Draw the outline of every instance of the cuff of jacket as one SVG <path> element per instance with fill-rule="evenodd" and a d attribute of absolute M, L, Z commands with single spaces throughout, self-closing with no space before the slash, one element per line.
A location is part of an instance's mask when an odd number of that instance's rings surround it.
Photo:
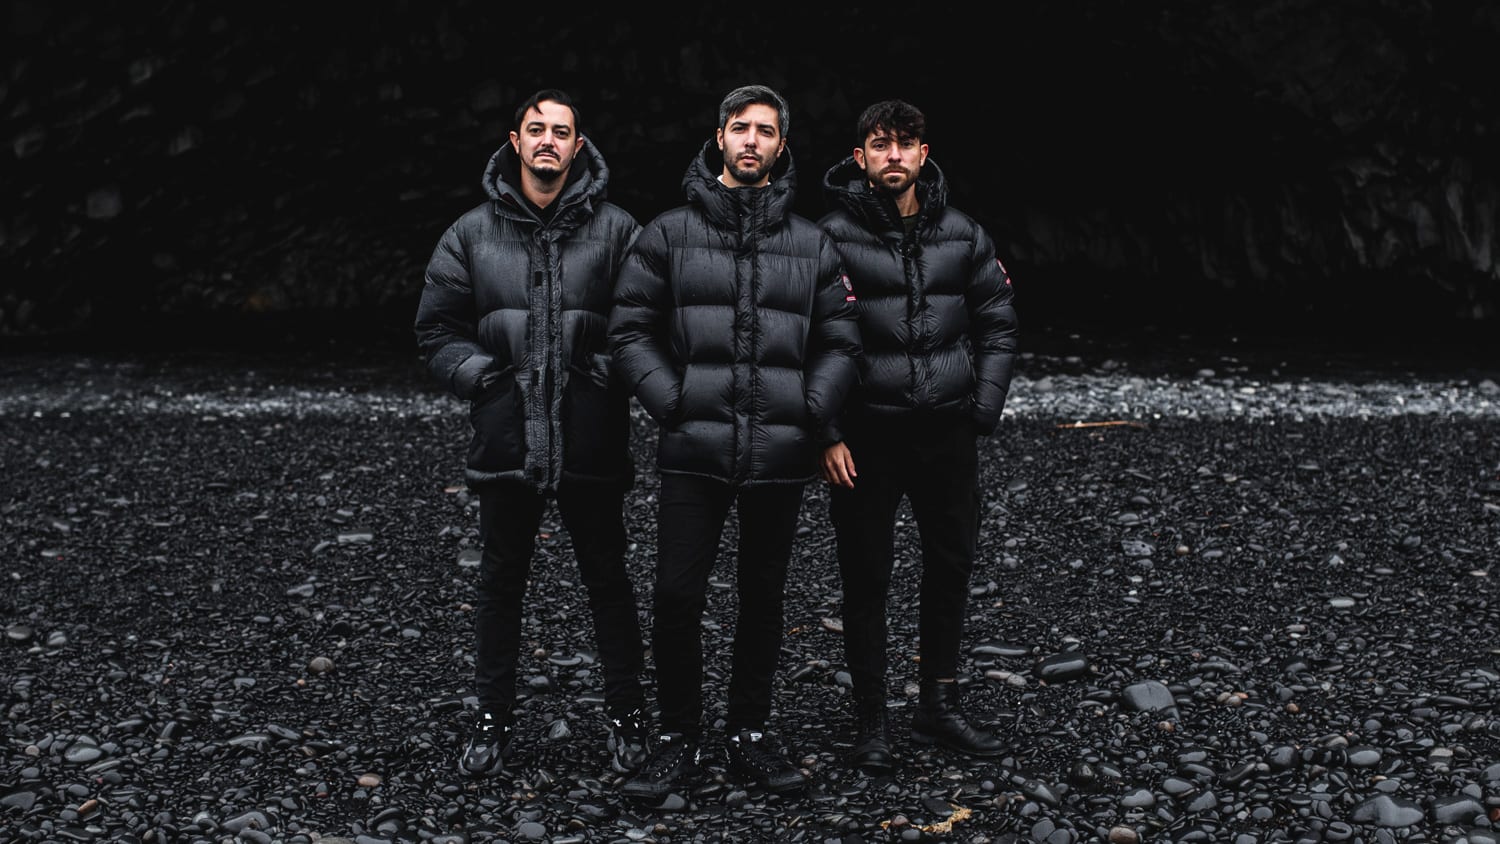
<path fill-rule="evenodd" d="M 821 448 L 825 448 L 844 440 L 841 428 L 837 420 L 831 420 L 823 425 L 820 430 L 818 436 L 818 443 Z"/>

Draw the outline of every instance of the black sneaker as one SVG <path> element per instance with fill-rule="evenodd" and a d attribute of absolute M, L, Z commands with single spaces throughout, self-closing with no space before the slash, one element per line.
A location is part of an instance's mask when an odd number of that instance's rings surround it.
<path fill-rule="evenodd" d="M 476 721 L 459 762 L 459 769 L 462 774 L 472 777 L 489 777 L 503 772 L 505 760 L 511 748 L 512 726 L 499 720 L 491 713 L 486 711 L 481 713 Z"/>
<path fill-rule="evenodd" d="M 620 774 L 631 773 L 639 769 L 645 760 L 650 749 L 648 735 L 641 710 L 638 708 L 624 714 L 608 719 L 609 731 L 607 741 L 607 747 L 611 754 L 610 768 Z"/>
<path fill-rule="evenodd" d="M 731 769 L 768 791 L 777 794 L 804 788 L 807 784 L 807 778 L 802 772 L 787 761 L 784 754 L 771 737 L 759 730 L 743 730 L 727 738 L 726 749 Z"/>
<path fill-rule="evenodd" d="M 656 736 L 651 750 L 637 772 L 622 786 L 622 794 L 630 798 L 660 803 L 675 791 L 683 793 L 698 780 L 701 772 L 699 767 L 700 753 L 698 742 L 680 733 L 666 733 Z"/>

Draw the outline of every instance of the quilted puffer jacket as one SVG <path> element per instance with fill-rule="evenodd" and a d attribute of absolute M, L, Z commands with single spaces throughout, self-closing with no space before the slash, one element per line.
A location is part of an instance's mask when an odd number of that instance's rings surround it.
<path fill-rule="evenodd" d="M 658 470 L 716 478 L 737 486 L 812 480 L 825 431 L 857 380 L 860 345 L 854 310 L 833 244 L 813 222 L 790 212 L 795 194 L 795 172 L 789 151 L 781 153 L 768 186 L 731 188 L 719 183 L 723 154 L 711 140 L 691 162 L 682 181 L 689 202 L 646 223 L 621 271 L 608 333 L 614 360 L 645 411 L 659 423 Z"/>
<path fill-rule="evenodd" d="M 544 223 L 525 201 L 520 189 L 519 157 L 508 143 L 491 157 L 482 181 L 490 200 L 464 214 L 443 235 L 429 261 L 415 323 L 418 345 L 429 371 L 456 396 L 469 400 L 472 434 L 464 475 L 471 486 L 498 481 L 524 482 L 546 493 L 565 479 L 631 484 L 635 472 L 629 448 L 629 392 L 612 374 L 605 337 L 615 278 L 640 224 L 629 213 L 605 200 L 609 172 L 599 151 L 585 138 L 553 217 Z"/>
<path fill-rule="evenodd" d="M 827 170 L 822 185 L 831 210 L 818 222 L 836 244 L 856 295 L 864 357 L 860 383 L 840 425 L 919 415 L 968 417 L 978 434 L 991 435 L 998 425 L 1010 385 L 1017 349 L 1018 327 L 1009 275 L 997 255 L 993 240 L 974 219 L 947 205 L 947 185 L 940 167 L 929 157 L 919 174 L 917 185 L 920 209 L 916 225 L 908 235 L 892 198 L 869 187 L 865 172 L 851 156 Z"/>

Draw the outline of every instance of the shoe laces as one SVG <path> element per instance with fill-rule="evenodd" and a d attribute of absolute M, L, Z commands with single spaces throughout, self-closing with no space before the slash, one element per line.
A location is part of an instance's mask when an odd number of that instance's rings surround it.
<path fill-rule="evenodd" d="M 645 779 L 658 780 L 663 779 L 678 766 L 683 756 L 689 751 L 690 744 L 682 735 L 663 734 L 657 737 L 656 748 L 650 755 L 643 766 L 640 773 Z M 692 760 L 695 765 L 700 761 L 700 750 L 694 745 L 692 749 Z"/>

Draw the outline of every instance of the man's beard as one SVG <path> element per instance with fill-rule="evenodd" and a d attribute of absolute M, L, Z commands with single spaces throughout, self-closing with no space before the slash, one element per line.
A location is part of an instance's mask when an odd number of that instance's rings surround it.
<path fill-rule="evenodd" d="M 746 169 L 738 166 L 738 159 L 727 163 L 730 171 L 738 181 L 744 184 L 758 184 L 766 175 L 774 164 L 774 159 L 768 162 L 762 158 L 760 167 Z"/>
<path fill-rule="evenodd" d="M 527 170 L 535 177 L 542 182 L 551 182 L 561 179 L 566 172 L 557 159 L 545 159 L 539 160 L 534 157 L 531 162 L 526 165 Z"/>
<path fill-rule="evenodd" d="M 876 174 L 874 178 L 869 179 L 874 188 L 880 191 L 894 195 L 902 193 L 916 181 L 916 174 L 905 171 L 899 171 L 900 180 L 893 185 L 887 178 L 894 174 L 884 172 Z"/>

